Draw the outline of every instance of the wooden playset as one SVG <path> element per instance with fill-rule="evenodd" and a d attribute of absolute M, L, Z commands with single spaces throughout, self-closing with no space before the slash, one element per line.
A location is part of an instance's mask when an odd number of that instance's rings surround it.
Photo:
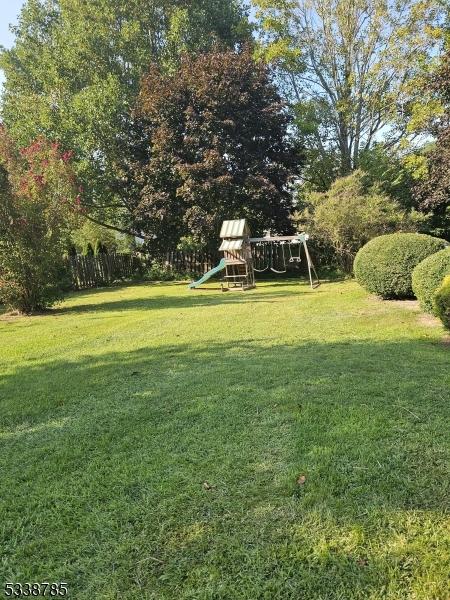
<path fill-rule="evenodd" d="M 255 287 L 255 283 L 252 254 L 250 239 L 250 232 L 245 219 L 229 220 L 223 222 L 220 233 L 221 243 L 219 251 L 224 253 L 225 265 L 225 270 L 224 281 L 222 284 L 222 289 L 234 289 L 247 290 Z"/>
<path fill-rule="evenodd" d="M 277 273 L 285 273 L 287 269 L 287 263 L 298 263 L 302 261 L 301 250 L 303 248 L 308 270 L 311 288 L 317 287 L 320 283 L 307 246 L 308 234 L 302 233 L 290 236 L 272 236 L 268 230 L 263 237 L 255 238 L 250 237 L 250 230 L 245 219 L 223 221 L 220 233 L 221 243 L 219 251 L 225 254 L 218 265 L 206 273 L 197 281 L 190 283 L 189 288 L 196 288 L 218 272 L 225 270 L 222 285 L 222 290 L 247 290 L 255 287 L 255 272 L 262 272 L 270 269 Z"/>

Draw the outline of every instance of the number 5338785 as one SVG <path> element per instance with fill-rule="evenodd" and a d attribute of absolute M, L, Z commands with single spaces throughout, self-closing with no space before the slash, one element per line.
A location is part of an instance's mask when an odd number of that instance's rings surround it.
<path fill-rule="evenodd" d="M 68 584 L 64 582 L 52 583 L 47 582 L 37 583 L 17 583 L 7 582 L 4 587 L 4 591 L 5 597 L 40 597 L 38 596 L 61 597 L 66 596 L 68 592 Z"/>

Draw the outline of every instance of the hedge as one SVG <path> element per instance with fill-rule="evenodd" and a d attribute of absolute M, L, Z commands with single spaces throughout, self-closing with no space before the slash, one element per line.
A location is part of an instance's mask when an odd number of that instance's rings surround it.
<path fill-rule="evenodd" d="M 434 311 L 436 315 L 440 318 L 446 328 L 450 330 L 450 276 L 446 276 L 444 280 L 441 287 L 436 291 L 434 299 Z"/>
<path fill-rule="evenodd" d="M 441 284 L 445 276 L 450 274 L 450 246 L 428 257 L 416 266 L 412 275 L 412 288 L 415 295 L 420 302 L 422 309 L 428 312 L 433 312 L 434 306 L 434 294 Z"/>
<path fill-rule="evenodd" d="M 412 287 L 412 273 L 415 267 L 428 256 L 442 250 L 448 244 L 445 240 L 422 234 L 412 233 L 395 233 L 377 237 L 371 240 L 357 252 L 354 264 L 354 272 L 357 280 L 365 289 L 386 299 L 405 298 L 414 298 Z"/>

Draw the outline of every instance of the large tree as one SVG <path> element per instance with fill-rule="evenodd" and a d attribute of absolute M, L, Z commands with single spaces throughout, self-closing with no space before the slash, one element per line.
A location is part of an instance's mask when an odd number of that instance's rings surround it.
<path fill-rule="evenodd" d="M 431 61 L 440 33 L 440 0 L 312 0 L 253 0 L 258 8 L 262 34 L 262 53 L 278 70 L 279 80 L 299 117 L 299 132 L 308 146 L 310 159 L 314 166 L 309 172 L 316 186 L 326 188 L 337 174 L 346 174 L 360 166 L 361 153 L 381 138 L 392 144 L 406 134 L 407 118 L 416 99 L 413 81 Z"/>
<path fill-rule="evenodd" d="M 436 135 L 436 143 L 427 158 L 427 164 L 426 175 L 416 188 L 416 194 L 422 209 L 432 214 L 434 227 L 438 235 L 450 239 L 450 34 L 449 36 L 446 53 L 443 58 L 439 68 L 429 80 L 429 89 L 441 103 L 444 109 L 442 113 L 432 121 L 430 131 Z"/>
<path fill-rule="evenodd" d="M 217 247 L 218 230 L 223 219 L 247 218 L 254 232 L 270 227 L 278 231 L 286 231 L 292 227 L 289 218 L 291 203 L 289 184 L 298 172 L 301 155 L 287 135 L 290 119 L 263 63 L 256 64 L 249 50 L 240 52 L 216 50 L 196 57 L 185 55 L 178 70 L 170 75 L 164 74 L 155 64 L 143 80 L 136 113 L 141 128 L 137 146 L 140 154 L 135 162 L 127 165 L 127 181 L 131 186 L 128 209 L 134 224 L 150 238 L 149 248 L 155 252 L 172 247 L 183 237 L 192 236 L 196 241 L 213 248 Z"/>
<path fill-rule="evenodd" d="M 131 125 L 130 111 L 135 102 L 141 77 L 151 62 L 157 62 L 165 70 L 175 69 L 180 52 L 205 51 L 215 40 L 232 47 L 248 36 L 245 16 L 239 6 L 239 0 L 192 0 L 185 2 L 172 0 L 26 0 L 14 32 L 16 37 L 12 50 L 3 50 L 0 56 L 0 65 L 5 71 L 6 79 L 1 116 L 11 135 L 22 145 L 26 145 L 38 135 L 43 135 L 74 151 L 78 177 L 84 186 L 84 195 L 95 208 L 95 215 L 102 209 L 104 218 L 115 221 L 116 204 L 120 204 L 114 166 L 121 154 Z"/>

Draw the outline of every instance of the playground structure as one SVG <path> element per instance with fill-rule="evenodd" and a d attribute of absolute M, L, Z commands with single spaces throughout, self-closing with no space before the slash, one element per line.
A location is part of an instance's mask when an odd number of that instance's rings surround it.
<path fill-rule="evenodd" d="M 197 281 L 192 282 L 189 286 L 190 290 L 196 288 L 218 272 L 225 270 L 224 279 L 221 285 L 223 291 L 239 289 L 243 291 L 255 287 L 255 272 L 263 272 L 269 269 L 276 273 L 286 273 L 288 263 L 300 263 L 302 260 L 301 251 L 303 247 L 311 288 L 317 287 L 320 283 L 318 276 L 307 246 L 308 234 L 302 233 L 289 236 L 273 236 L 269 229 L 262 237 L 254 238 L 250 237 L 250 231 L 245 219 L 224 221 L 221 228 L 220 237 L 222 241 L 219 250 L 225 254 L 218 265 L 206 273 Z"/>
<path fill-rule="evenodd" d="M 220 237 L 222 241 L 219 249 L 224 255 L 218 265 L 203 275 L 198 281 L 192 282 L 189 286 L 190 289 L 196 288 L 215 274 L 223 270 L 225 271 L 224 280 L 221 285 L 223 291 L 228 290 L 247 290 L 255 287 L 255 283 L 252 254 L 252 250 L 250 240 L 250 232 L 247 223 L 245 219 L 227 220 L 223 222 L 220 233 Z"/>
<path fill-rule="evenodd" d="M 301 263 L 303 250 L 308 270 L 308 274 L 311 288 L 317 287 L 320 283 L 316 270 L 308 249 L 307 242 L 309 238 L 308 234 L 303 232 L 290 236 L 272 236 L 269 229 L 262 238 L 250 238 L 250 242 L 254 245 L 253 250 L 254 271 L 259 272 L 270 270 L 276 273 L 286 273 L 288 263 Z"/>
<path fill-rule="evenodd" d="M 222 283 L 222 290 L 239 289 L 243 291 L 255 287 L 255 283 L 252 253 L 250 239 L 250 232 L 245 219 L 229 220 L 223 222 L 220 233 L 220 237 L 222 240 L 219 251 L 224 253 L 225 267 L 224 283 Z"/>

